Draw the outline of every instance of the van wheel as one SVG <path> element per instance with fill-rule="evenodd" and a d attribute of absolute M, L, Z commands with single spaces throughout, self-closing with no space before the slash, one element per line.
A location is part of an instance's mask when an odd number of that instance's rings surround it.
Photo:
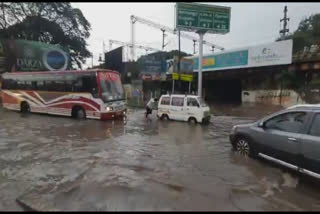
<path fill-rule="evenodd" d="M 29 113 L 30 111 L 30 107 L 28 103 L 26 102 L 22 102 L 21 105 L 21 112 L 24 113 Z"/>
<path fill-rule="evenodd" d="M 195 118 L 191 117 L 192 118 L 189 118 L 188 122 L 190 123 L 197 124 L 197 120 Z"/>
<path fill-rule="evenodd" d="M 164 114 L 159 118 L 162 120 L 169 120 L 169 119 L 168 115 Z"/>

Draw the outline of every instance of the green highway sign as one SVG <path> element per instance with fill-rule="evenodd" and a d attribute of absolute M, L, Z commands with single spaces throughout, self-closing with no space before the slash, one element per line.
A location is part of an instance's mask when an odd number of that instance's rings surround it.
<path fill-rule="evenodd" d="M 231 8 L 227 7 L 208 5 L 201 4 L 195 3 L 187 3 L 178 2 L 176 5 L 176 28 L 181 30 L 196 31 L 203 30 L 208 32 L 215 33 L 224 34 L 230 32 L 230 14 Z"/>

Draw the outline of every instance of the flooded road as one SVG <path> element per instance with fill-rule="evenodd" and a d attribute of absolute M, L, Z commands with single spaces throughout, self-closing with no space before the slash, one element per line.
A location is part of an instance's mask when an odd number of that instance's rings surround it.
<path fill-rule="evenodd" d="M 258 113 L 234 107 L 230 114 L 224 114 L 217 106 L 209 125 L 205 126 L 171 121 L 159 121 L 153 113 L 151 122 L 146 120 L 142 109 L 129 109 L 128 120 L 114 122 L 90 120 L 79 121 L 68 118 L 33 114 L 26 116 L 0 108 L 0 210 L 22 210 L 26 209 L 45 210 L 86 210 L 90 211 L 183 210 L 199 211 L 214 210 L 249 211 L 256 210 L 275 211 L 273 210 L 287 211 L 320 210 L 320 187 L 309 183 L 308 179 L 294 174 L 262 160 L 254 160 L 240 156 L 232 151 L 228 136 L 232 125 L 250 122 L 256 119 Z"/>

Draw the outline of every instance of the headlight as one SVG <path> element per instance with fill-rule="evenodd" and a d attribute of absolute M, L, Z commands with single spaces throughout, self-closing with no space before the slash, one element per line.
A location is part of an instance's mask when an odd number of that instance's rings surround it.
<path fill-rule="evenodd" d="M 112 111 L 114 109 L 111 107 L 106 107 L 106 111 Z"/>

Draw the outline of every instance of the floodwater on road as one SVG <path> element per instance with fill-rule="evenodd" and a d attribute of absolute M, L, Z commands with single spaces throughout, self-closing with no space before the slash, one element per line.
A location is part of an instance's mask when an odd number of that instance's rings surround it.
<path fill-rule="evenodd" d="M 232 125 L 251 122 L 256 119 L 253 115 L 240 116 L 249 110 L 233 110 L 241 115 L 222 114 L 217 106 L 209 125 L 204 126 L 172 121 L 159 121 L 153 112 L 151 121 L 144 119 L 144 109 L 129 109 L 127 121 L 107 121 L 87 120 L 81 121 L 68 118 L 35 114 L 25 115 L 0 108 L 0 210 L 16 210 L 33 209 L 42 211 L 47 210 L 97 211 L 176 210 L 216 210 L 247 211 L 258 210 L 273 211 L 277 210 L 286 211 L 320 210 L 320 191 L 316 184 L 309 183 L 307 178 L 296 175 L 266 161 L 245 158 L 232 151 L 228 136 Z"/>

